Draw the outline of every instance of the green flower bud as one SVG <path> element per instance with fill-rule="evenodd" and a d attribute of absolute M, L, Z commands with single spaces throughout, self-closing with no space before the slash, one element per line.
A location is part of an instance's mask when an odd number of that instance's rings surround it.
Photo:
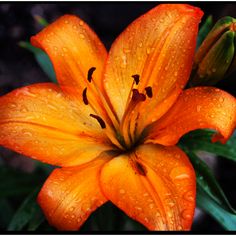
<path fill-rule="evenodd" d="M 190 82 L 190 86 L 203 85 L 214 85 L 219 81 L 226 77 L 231 73 L 236 70 L 236 64 L 235 49 L 236 41 L 235 37 L 236 25 L 236 19 L 227 16 L 219 20 L 212 29 L 203 42 L 195 54 L 193 70 Z"/>

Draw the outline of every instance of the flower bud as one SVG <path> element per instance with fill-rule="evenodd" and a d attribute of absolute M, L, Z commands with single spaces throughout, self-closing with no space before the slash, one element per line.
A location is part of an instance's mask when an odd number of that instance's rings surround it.
<path fill-rule="evenodd" d="M 190 86 L 203 85 L 213 85 L 225 77 L 226 77 L 232 72 L 236 70 L 235 44 L 236 19 L 227 16 L 219 20 L 212 29 L 203 42 L 197 51 L 195 55 L 192 76 L 191 75 Z"/>

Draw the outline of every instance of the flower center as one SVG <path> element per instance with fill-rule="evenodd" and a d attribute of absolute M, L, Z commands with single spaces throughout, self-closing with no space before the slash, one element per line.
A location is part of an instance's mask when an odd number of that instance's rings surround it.
<path fill-rule="evenodd" d="M 82 94 L 82 98 L 85 105 L 90 105 L 95 114 L 90 114 L 90 118 L 96 119 L 100 126 L 107 135 L 107 136 L 116 148 L 122 151 L 128 151 L 135 147 L 139 143 L 140 139 L 136 133 L 137 123 L 140 115 L 137 111 L 140 103 L 145 102 L 147 97 L 152 98 L 153 94 L 151 86 L 146 87 L 144 93 L 139 92 L 138 87 L 140 80 L 140 76 L 137 74 L 132 75 L 133 81 L 128 98 L 128 99 L 123 117 L 121 121 L 118 119 L 111 105 L 107 100 L 106 97 L 99 87 L 93 79 L 93 74 L 96 69 L 95 67 L 91 67 L 88 71 L 87 76 L 88 86 L 84 88 Z"/>

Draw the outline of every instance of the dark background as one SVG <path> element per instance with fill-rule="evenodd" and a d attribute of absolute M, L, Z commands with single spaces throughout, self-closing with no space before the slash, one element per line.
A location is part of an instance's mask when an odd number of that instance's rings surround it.
<path fill-rule="evenodd" d="M 123 30 L 126 26 L 139 16 L 158 4 L 159 2 L 109 2 L 57 3 L 20 3 L 0 3 L 0 95 L 6 94 L 16 88 L 35 83 L 50 81 L 38 65 L 31 53 L 17 45 L 20 40 L 29 40 L 30 36 L 35 34 L 43 28 L 34 20 L 33 15 L 39 15 L 45 18 L 50 23 L 65 13 L 76 14 L 91 26 L 99 36 L 108 50 L 114 40 Z M 218 158 L 216 163 L 214 158 L 209 161 L 213 164 L 216 176 L 227 196 L 234 207 L 236 207 L 236 191 L 235 187 L 236 173 L 235 164 L 224 159 Z M 236 18 L 236 3 L 191 2 L 190 4 L 200 7 L 205 13 L 203 20 L 211 13 L 215 21 L 224 16 L 229 15 Z M 28 172 L 33 171 L 34 167 L 34 163 L 30 160 L 4 148 L 0 148 L 0 155 L 5 165 L 7 165 L 22 169 Z M 221 226 L 210 217 L 202 214 L 195 221 L 193 225 L 193 230 L 223 230 Z M 224 89 L 232 94 L 236 95 L 236 79 L 235 74 L 229 79 L 219 83 L 216 86 Z"/>

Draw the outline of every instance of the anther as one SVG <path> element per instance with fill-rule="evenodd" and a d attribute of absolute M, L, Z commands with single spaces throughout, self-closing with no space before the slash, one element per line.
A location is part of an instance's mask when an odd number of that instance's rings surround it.
<path fill-rule="evenodd" d="M 136 84 L 137 86 L 140 80 L 139 78 L 141 77 L 137 74 L 133 75 L 132 76 Z"/>
<path fill-rule="evenodd" d="M 92 67 L 88 70 L 87 79 L 90 83 L 92 80 L 92 76 L 93 72 L 96 70 L 96 67 Z"/>
<path fill-rule="evenodd" d="M 152 87 L 150 86 L 145 88 L 147 96 L 150 98 L 152 98 L 153 94 L 152 91 Z"/>
<path fill-rule="evenodd" d="M 86 91 L 87 93 L 87 89 L 86 87 L 83 91 L 82 95 L 83 97 L 83 101 L 85 105 L 88 105 L 90 103 L 88 101 Z"/>
<path fill-rule="evenodd" d="M 132 101 L 137 102 L 145 101 L 146 100 L 146 96 L 144 94 L 140 93 L 139 92 L 137 89 L 133 89 Z"/>
<path fill-rule="evenodd" d="M 102 118 L 96 115 L 92 114 L 90 114 L 91 117 L 96 119 L 99 123 L 102 129 L 106 128 L 106 125 Z"/>

